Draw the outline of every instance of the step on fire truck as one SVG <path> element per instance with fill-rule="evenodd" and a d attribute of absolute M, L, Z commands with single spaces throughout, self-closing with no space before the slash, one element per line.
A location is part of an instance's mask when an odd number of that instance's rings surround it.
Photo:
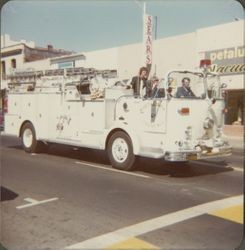
<path fill-rule="evenodd" d="M 212 157 L 226 156 L 231 154 L 231 148 L 223 136 L 222 132 L 225 109 L 224 99 L 222 94 L 226 85 L 220 83 L 218 76 L 213 74 L 208 71 L 209 60 L 201 60 L 202 70 L 197 72 L 187 71 L 171 71 L 161 81 L 158 86 L 160 95 L 156 95 L 150 98 L 143 96 L 135 96 L 132 89 L 128 88 L 126 81 L 121 81 L 116 78 L 116 71 L 97 71 L 93 69 L 77 68 L 62 70 L 56 70 L 24 72 L 9 76 L 8 100 L 5 116 L 5 134 L 21 137 L 24 150 L 29 153 L 36 152 L 42 147 L 51 143 L 58 143 L 80 147 L 107 150 L 112 167 L 122 170 L 130 170 L 134 168 L 136 156 L 155 158 L 160 160 L 181 162 Z M 176 93 L 181 84 L 181 80 L 188 76 L 194 96 L 184 97 L 177 97 Z"/>

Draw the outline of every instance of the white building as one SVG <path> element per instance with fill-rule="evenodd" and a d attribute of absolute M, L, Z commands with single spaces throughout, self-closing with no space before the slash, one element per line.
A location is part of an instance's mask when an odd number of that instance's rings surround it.
<path fill-rule="evenodd" d="M 245 53 L 244 40 L 244 20 L 198 29 L 194 32 L 160 39 L 153 41 L 153 61 L 150 74 L 156 73 L 159 77 L 163 77 L 166 72 L 170 70 L 186 69 L 193 70 L 198 69 L 200 59 L 209 58 L 212 60 L 212 70 L 220 74 L 222 82 L 226 83 L 228 87 L 227 104 L 229 112 L 226 118 L 226 124 L 244 124 L 243 104 L 244 96 L 244 80 L 245 66 L 244 57 Z M 45 68 L 80 67 L 92 67 L 98 69 L 117 69 L 119 77 L 130 79 L 137 74 L 139 69 L 142 65 L 143 58 L 142 57 L 143 45 L 139 43 L 117 47 L 77 54 L 77 56 L 64 56 L 57 58 L 36 61 L 35 63 L 23 63 L 22 66 L 27 68 L 30 67 L 40 70 Z"/>
<path fill-rule="evenodd" d="M 65 55 L 69 55 L 73 53 L 72 51 L 67 51 L 60 49 L 54 49 L 52 45 L 48 45 L 47 48 L 36 47 L 33 41 L 28 42 L 24 40 L 19 41 L 15 41 L 11 40 L 9 35 L 2 35 L 1 38 L 1 89 L 6 87 L 4 81 L 7 75 L 11 74 L 16 71 L 25 70 L 38 69 L 36 68 L 42 69 L 46 69 L 50 67 L 50 63 L 49 58 Z"/>
<path fill-rule="evenodd" d="M 162 78 L 167 71 L 175 69 L 187 69 L 194 70 L 199 68 L 200 59 L 211 59 L 212 63 L 212 71 L 219 73 L 221 77 L 221 81 L 227 84 L 227 101 L 228 112 L 225 123 L 229 125 L 234 124 L 244 124 L 244 83 L 245 63 L 244 59 L 245 54 L 244 37 L 244 20 L 203 28 L 196 30 L 196 32 L 160 39 L 153 41 L 153 61 L 151 74 L 155 73 Z M 85 53 L 86 58 L 85 63 L 90 67 L 95 65 L 98 66 L 103 65 L 104 68 L 109 67 L 117 69 L 120 77 L 125 78 L 130 78 L 137 73 L 142 64 L 143 59 L 142 54 L 143 49 L 141 44 L 132 44 L 124 46 Z"/>
<path fill-rule="evenodd" d="M 1 35 L 1 49 L 7 47 L 15 45 L 22 43 L 29 47 L 34 48 L 35 48 L 35 42 L 33 41 L 27 41 L 23 39 L 24 40 L 17 41 L 11 40 L 10 36 L 7 34 L 3 34 L 5 35 Z"/>

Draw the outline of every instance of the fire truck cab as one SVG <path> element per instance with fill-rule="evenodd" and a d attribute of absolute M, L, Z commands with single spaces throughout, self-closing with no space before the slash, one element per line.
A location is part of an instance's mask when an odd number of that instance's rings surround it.
<path fill-rule="evenodd" d="M 8 93 L 8 109 L 5 115 L 5 133 L 16 136 L 21 137 L 24 150 L 29 153 L 38 151 L 44 144 L 57 143 L 75 146 L 106 150 L 112 166 L 121 170 L 133 170 L 136 156 L 143 156 L 168 161 L 184 161 L 195 160 L 212 157 L 231 155 L 231 148 L 228 143 L 223 137 L 222 131 L 225 111 L 225 106 L 222 92 L 225 86 L 220 83 L 219 76 L 209 73 L 206 66 L 202 72 L 176 71 L 169 72 L 159 84 L 159 90 L 162 94 L 148 98 L 144 96 L 133 96 L 133 90 L 128 88 L 125 82 L 114 79 L 107 81 L 101 78 L 97 81 L 82 82 L 80 76 L 42 76 L 36 79 L 33 84 L 11 84 Z M 177 96 L 177 91 L 185 77 L 190 78 L 190 83 L 194 96 Z"/>

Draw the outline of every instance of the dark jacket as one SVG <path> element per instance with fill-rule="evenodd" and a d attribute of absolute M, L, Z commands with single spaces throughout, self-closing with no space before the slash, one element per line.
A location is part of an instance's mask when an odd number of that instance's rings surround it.
<path fill-rule="evenodd" d="M 195 96 L 191 89 L 185 88 L 182 86 L 183 87 L 178 87 L 177 89 L 176 96 L 177 98 L 184 97 L 193 97 Z"/>
<path fill-rule="evenodd" d="M 139 76 L 134 76 L 132 79 L 130 85 L 131 83 L 134 93 L 134 95 L 140 95 L 140 79 L 142 82 L 143 80 L 143 88 L 146 88 L 146 82 L 147 80 L 145 79 L 141 80 Z"/>

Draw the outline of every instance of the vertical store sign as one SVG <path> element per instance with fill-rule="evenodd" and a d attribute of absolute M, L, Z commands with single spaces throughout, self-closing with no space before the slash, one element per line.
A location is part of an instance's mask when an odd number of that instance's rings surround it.
<path fill-rule="evenodd" d="M 145 14 L 144 17 L 144 41 L 143 45 L 144 51 L 144 63 L 147 65 L 151 65 L 152 63 L 152 41 L 153 23 L 153 16 L 152 16 Z"/>

